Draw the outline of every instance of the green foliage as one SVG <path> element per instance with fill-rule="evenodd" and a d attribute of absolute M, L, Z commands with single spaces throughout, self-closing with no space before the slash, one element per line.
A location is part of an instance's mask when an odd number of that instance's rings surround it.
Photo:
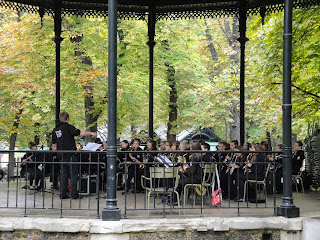
<path fill-rule="evenodd" d="M 167 77 L 167 65 L 172 66 L 174 70 L 174 79 L 177 90 L 177 100 L 178 116 L 174 133 L 178 133 L 185 129 L 201 125 L 215 128 L 216 133 L 222 138 L 229 138 L 229 124 L 235 121 L 231 109 L 239 110 L 239 45 L 235 36 L 230 35 L 235 19 L 210 19 L 200 20 L 161 21 L 156 23 L 156 31 L 154 55 L 154 112 L 155 128 L 166 125 L 168 121 L 170 88 Z M 45 140 L 45 134 L 49 133 L 54 126 L 55 112 L 55 48 L 52 17 L 45 16 L 42 25 L 38 16 L 24 13 L 20 17 L 14 12 L 0 9 L 0 88 L 0 138 L 2 142 L 8 142 L 11 132 L 18 131 L 17 145 L 25 147 L 35 134 L 41 133 L 41 141 Z M 62 26 L 61 61 L 61 109 L 71 113 L 71 123 L 82 129 L 86 128 L 85 123 L 84 95 L 90 95 L 95 103 L 91 113 L 98 115 L 98 125 L 100 129 L 107 128 L 108 55 L 108 28 L 106 19 L 91 19 L 64 17 Z M 259 141 L 265 139 L 266 130 L 272 132 L 274 137 L 281 135 L 282 121 L 282 45 L 283 13 L 268 15 L 262 27 L 260 17 L 256 16 L 248 20 L 248 41 L 246 45 L 246 123 L 248 141 Z M 118 133 L 120 137 L 138 128 L 141 132 L 148 130 L 149 69 L 148 30 L 145 21 L 135 21 L 119 20 L 118 29 Z M 294 10 L 294 20 L 292 89 L 293 109 L 293 131 L 302 139 L 306 134 L 308 122 L 313 122 L 319 119 L 320 60 L 319 56 L 320 16 L 318 7 L 307 10 Z M 23 109 L 18 130 L 12 128 L 17 112 Z M 212 58 L 209 46 L 211 42 L 216 52 L 216 59 Z M 84 57 L 90 58 L 92 65 L 84 64 Z M 70 40 L 75 37 L 81 37 L 81 41 L 75 42 Z M 39 127 L 35 128 L 35 123 L 40 123 Z M 208 34 L 213 38 L 208 40 Z"/>

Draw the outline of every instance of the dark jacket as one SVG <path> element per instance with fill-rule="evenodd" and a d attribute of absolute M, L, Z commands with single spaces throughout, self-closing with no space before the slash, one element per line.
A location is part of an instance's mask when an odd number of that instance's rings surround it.
<path fill-rule="evenodd" d="M 258 153 L 257 158 L 256 156 L 256 161 L 254 162 L 252 167 L 251 168 L 251 173 L 252 173 L 258 177 L 258 179 L 260 179 L 264 178 L 266 170 L 266 166 L 267 162 L 266 155 L 263 153 Z"/>
<path fill-rule="evenodd" d="M 132 151 L 131 156 L 135 158 L 139 161 L 142 162 L 143 160 L 143 154 L 138 152 L 143 150 L 139 147 L 138 147 L 136 151 Z M 130 157 L 129 161 L 134 161 L 136 160 L 132 160 Z"/>
<path fill-rule="evenodd" d="M 190 167 L 186 169 L 187 174 L 188 174 L 193 181 L 193 183 L 201 183 L 202 180 L 203 170 L 201 166 L 201 159 L 195 156 L 191 156 L 190 159 Z"/>
<path fill-rule="evenodd" d="M 303 150 L 300 150 L 296 152 L 295 151 L 292 157 L 292 173 L 293 175 L 297 175 L 299 173 L 300 169 L 302 166 L 303 160 L 305 159 L 304 152 Z"/>

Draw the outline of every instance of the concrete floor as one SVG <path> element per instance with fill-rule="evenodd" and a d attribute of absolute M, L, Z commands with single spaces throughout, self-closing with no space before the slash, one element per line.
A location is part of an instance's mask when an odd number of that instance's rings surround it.
<path fill-rule="evenodd" d="M 0 183 L 0 216 L 34 216 L 59 217 L 96 218 L 101 216 L 101 212 L 105 205 L 104 192 L 100 191 L 98 199 L 97 193 L 91 196 L 87 196 L 80 200 L 73 200 L 69 199 L 59 200 L 59 191 L 50 191 L 42 193 L 33 191 L 21 189 L 24 183 L 17 182 Z M 201 214 L 201 200 L 199 196 L 197 197 L 196 204 L 192 205 L 192 199 L 189 199 L 188 203 L 184 209 L 181 205 L 180 216 L 177 207 L 173 208 L 167 205 L 162 204 L 160 199 L 151 198 L 149 211 L 145 209 L 145 194 L 140 193 L 138 194 L 128 193 L 126 196 L 121 194 L 123 192 L 117 191 L 118 205 L 121 210 L 121 218 L 125 217 L 131 219 L 139 218 L 172 217 L 176 218 L 183 217 L 197 217 L 202 216 L 207 217 L 211 216 L 220 217 L 234 217 L 238 216 L 263 217 L 274 216 L 274 207 L 280 206 L 282 195 L 276 195 L 276 202 L 274 206 L 274 203 L 273 195 L 268 195 L 267 203 L 254 204 L 252 203 L 237 203 L 225 199 L 221 206 L 217 207 L 210 206 L 210 201 L 207 197 L 204 202 L 204 208 Z M 293 192 L 294 203 L 300 210 L 301 217 L 320 217 L 320 192 L 316 192 L 306 191 L 305 194 Z M 50 186 L 50 182 L 46 185 Z M 125 202 L 127 206 L 125 210 Z"/>

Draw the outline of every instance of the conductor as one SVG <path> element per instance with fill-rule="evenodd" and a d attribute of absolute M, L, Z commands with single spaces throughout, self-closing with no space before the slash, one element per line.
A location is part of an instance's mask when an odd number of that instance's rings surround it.
<path fill-rule="evenodd" d="M 96 137 L 97 133 L 86 131 L 81 131 L 73 126 L 69 124 L 69 115 L 66 111 L 59 113 L 59 121 L 60 121 L 57 125 L 53 130 L 52 135 L 52 143 L 57 145 L 57 150 L 76 150 L 76 144 L 74 138 L 76 136 L 89 136 Z M 61 164 L 60 195 L 60 199 L 65 199 L 70 198 L 67 194 L 68 186 L 68 176 L 70 176 L 71 180 L 71 199 L 78 199 L 79 197 L 77 186 L 79 172 L 77 164 Z M 77 155 L 74 153 L 62 153 L 57 155 L 60 162 L 77 162 Z"/>

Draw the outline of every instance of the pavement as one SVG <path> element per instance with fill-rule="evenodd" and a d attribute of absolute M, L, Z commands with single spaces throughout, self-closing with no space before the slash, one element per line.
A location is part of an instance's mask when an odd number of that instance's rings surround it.
<path fill-rule="evenodd" d="M 103 191 L 99 192 L 99 199 L 96 193 L 78 200 L 69 199 L 59 200 L 59 191 L 55 190 L 54 191 L 48 190 L 43 193 L 21 189 L 24 183 L 17 182 L 0 183 L 0 216 L 28 216 L 54 218 L 54 217 L 85 218 L 95 219 L 101 217 L 101 212 L 106 204 Z M 224 200 L 221 206 L 213 208 L 210 204 L 210 198 L 205 198 L 203 208 L 201 211 L 201 199 L 198 195 L 195 206 L 190 198 L 185 208 L 181 207 L 180 212 L 177 206 L 172 207 L 162 203 L 162 199 L 155 198 L 151 198 L 149 211 L 145 209 L 145 194 L 142 193 L 122 195 L 119 190 L 117 193 L 118 206 L 121 210 L 121 218 L 131 219 L 148 218 L 182 218 L 205 217 L 270 217 L 275 216 L 275 208 L 281 204 L 281 199 L 282 195 L 277 194 L 274 202 L 273 195 L 268 195 L 267 203 L 237 203 L 233 201 Z M 293 192 L 294 203 L 300 210 L 300 217 L 320 219 L 320 192 L 305 191 L 305 194 Z"/>

